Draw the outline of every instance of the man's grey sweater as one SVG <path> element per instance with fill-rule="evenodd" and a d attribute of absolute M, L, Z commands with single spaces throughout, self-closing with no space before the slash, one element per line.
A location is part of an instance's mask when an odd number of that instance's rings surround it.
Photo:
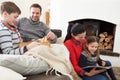
<path fill-rule="evenodd" d="M 39 21 L 35 22 L 33 21 L 29 18 L 23 18 L 19 19 L 17 23 L 18 29 L 20 33 L 22 38 L 23 38 L 23 41 L 29 41 L 33 39 L 37 40 L 38 39 L 43 38 L 45 36 L 51 31 L 50 28 L 47 27 L 43 22 Z M 50 42 L 56 42 L 57 38 L 57 36 L 55 39 Z"/>

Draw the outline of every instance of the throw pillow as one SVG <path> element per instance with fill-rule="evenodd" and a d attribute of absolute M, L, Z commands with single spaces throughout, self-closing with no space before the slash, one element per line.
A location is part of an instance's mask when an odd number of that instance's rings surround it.
<path fill-rule="evenodd" d="M 24 77 L 20 74 L 8 68 L 0 66 L 0 74 L 1 72 L 0 76 L 0 80 L 25 80 L 27 78 L 25 77 Z"/>

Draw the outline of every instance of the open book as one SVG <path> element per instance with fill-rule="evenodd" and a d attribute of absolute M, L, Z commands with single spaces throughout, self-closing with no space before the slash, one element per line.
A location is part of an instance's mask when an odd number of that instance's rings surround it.
<path fill-rule="evenodd" d="M 85 66 L 87 67 L 83 67 L 83 69 L 93 68 L 100 69 L 109 69 L 113 67 L 111 66 Z"/>

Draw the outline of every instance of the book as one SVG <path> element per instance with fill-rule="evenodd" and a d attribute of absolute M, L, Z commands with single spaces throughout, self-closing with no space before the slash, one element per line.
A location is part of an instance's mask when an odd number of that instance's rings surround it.
<path fill-rule="evenodd" d="M 85 66 L 87 67 L 83 67 L 83 69 L 93 68 L 100 69 L 109 69 L 113 67 L 111 66 Z"/>

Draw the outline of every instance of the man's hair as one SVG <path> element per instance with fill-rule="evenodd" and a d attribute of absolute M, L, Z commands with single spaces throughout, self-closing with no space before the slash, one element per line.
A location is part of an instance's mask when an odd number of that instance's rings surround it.
<path fill-rule="evenodd" d="M 21 11 L 18 6 L 14 3 L 10 1 L 4 1 L 6 2 L 2 2 L 0 5 L 0 14 L 1 14 L 5 11 L 10 14 L 12 13 L 16 13 L 21 14 Z"/>
<path fill-rule="evenodd" d="M 42 8 L 39 4 L 35 3 L 34 5 L 33 3 L 30 7 L 30 10 L 33 6 L 35 8 L 39 8 L 40 10 L 40 12 L 42 12 Z"/>

